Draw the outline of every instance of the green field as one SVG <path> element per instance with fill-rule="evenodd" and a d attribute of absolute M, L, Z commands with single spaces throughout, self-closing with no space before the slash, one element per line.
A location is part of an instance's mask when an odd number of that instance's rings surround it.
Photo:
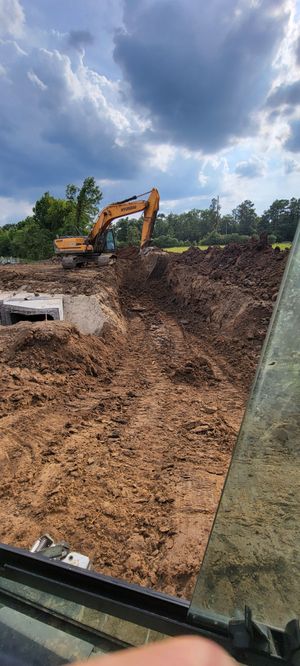
<path fill-rule="evenodd" d="M 177 247 L 165 248 L 163 249 L 169 252 L 181 253 L 187 250 L 189 248 L 184 246 L 183 246 L 179 246 Z M 291 247 L 291 242 L 283 242 L 281 243 L 274 243 L 272 246 L 273 248 L 278 247 L 282 250 L 286 249 Z M 197 246 L 198 248 L 202 250 L 206 250 L 208 248 L 207 244 L 202 246 Z M 221 248 L 225 247 L 224 245 L 216 246 L 217 247 L 221 247 Z"/>
<path fill-rule="evenodd" d="M 188 247 L 182 246 L 177 246 L 179 247 L 163 248 L 163 249 L 170 252 L 181 253 L 189 249 Z M 204 250 L 208 248 L 208 246 L 196 246 L 200 249 Z"/>
<path fill-rule="evenodd" d="M 275 247 L 279 247 L 281 250 L 288 249 L 291 247 L 292 243 L 290 242 L 283 242 L 281 243 L 275 243 L 273 244 L 273 248 Z"/>

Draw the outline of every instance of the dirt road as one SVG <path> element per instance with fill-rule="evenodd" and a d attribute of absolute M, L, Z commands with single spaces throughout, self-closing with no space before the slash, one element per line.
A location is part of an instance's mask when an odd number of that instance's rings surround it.
<path fill-rule="evenodd" d="M 2 401 L 0 414 L 2 438 L 0 454 L 4 481 L 1 488 L 0 540 L 27 548 L 43 531 L 70 541 L 72 547 L 90 555 L 96 570 L 176 595 L 190 597 L 207 541 L 249 389 L 248 375 L 241 373 L 241 365 L 231 363 L 232 351 L 228 353 L 229 340 L 216 333 L 212 322 L 201 327 L 202 319 L 190 303 L 188 308 L 170 284 L 183 268 L 175 265 L 162 280 L 145 285 L 132 263 L 132 274 L 128 275 L 128 261 L 122 259 L 115 273 L 111 268 L 104 274 L 91 269 L 64 274 L 56 264 L 45 263 L 37 266 L 4 267 L 0 269 L 1 287 L 7 289 L 25 287 L 55 293 L 95 293 L 105 285 L 112 289 L 112 299 L 118 297 L 120 312 L 127 331 L 125 336 L 114 328 L 104 330 L 103 338 L 82 335 L 69 322 L 22 323 L 9 327 L 0 327 Z M 240 359 L 245 358 L 247 370 L 255 342 L 246 340 Z M 282 274 L 278 270 L 277 289 Z"/>

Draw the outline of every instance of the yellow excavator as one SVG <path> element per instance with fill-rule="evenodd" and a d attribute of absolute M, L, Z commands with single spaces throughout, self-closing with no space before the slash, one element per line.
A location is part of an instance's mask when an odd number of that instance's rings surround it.
<path fill-rule="evenodd" d="M 116 247 L 113 230 L 109 228 L 112 222 L 116 219 L 144 211 L 144 218 L 140 245 L 143 252 L 149 247 L 159 206 L 159 193 L 156 188 L 152 188 L 152 190 L 141 195 L 134 196 L 121 201 L 112 203 L 101 210 L 88 236 L 66 237 L 57 238 L 54 242 L 55 252 L 62 257 L 62 264 L 65 269 L 79 267 L 91 262 L 95 263 L 100 266 L 108 264 L 114 259 Z M 148 200 L 138 198 L 143 196 L 149 194 Z"/>

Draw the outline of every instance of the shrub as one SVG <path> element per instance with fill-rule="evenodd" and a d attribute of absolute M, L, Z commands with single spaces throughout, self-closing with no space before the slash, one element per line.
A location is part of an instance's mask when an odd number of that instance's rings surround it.
<path fill-rule="evenodd" d="M 157 245 L 159 247 L 163 248 L 172 247 L 176 247 L 180 245 L 179 241 L 175 238 L 167 235 L 164 235 L 153 238 L 153 245 Z"/>
<path fill-rule="evenodd" d="M 246 235 L 242 235 L 237 233 L 227 234 L 220 234 L 217 232 L 212 232 L 206 236 L 200 241 L 200 245 L 226 245 L 232 243 L 245 243 L 249 241 L 250 237 Z"/>

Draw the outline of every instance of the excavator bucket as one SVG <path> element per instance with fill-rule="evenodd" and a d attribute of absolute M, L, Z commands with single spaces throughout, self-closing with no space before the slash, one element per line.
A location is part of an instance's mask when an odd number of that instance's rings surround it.
<path fill-rule="evenodd" d="M 148 247 L 141 250 L 141 255 L 147 278 L 148 279 L 157 279 L 161 277 L 164 273 L 167 267 L 169 259 L 169 256 L 167 252 L 159 248 L 153 247 Z"/>

